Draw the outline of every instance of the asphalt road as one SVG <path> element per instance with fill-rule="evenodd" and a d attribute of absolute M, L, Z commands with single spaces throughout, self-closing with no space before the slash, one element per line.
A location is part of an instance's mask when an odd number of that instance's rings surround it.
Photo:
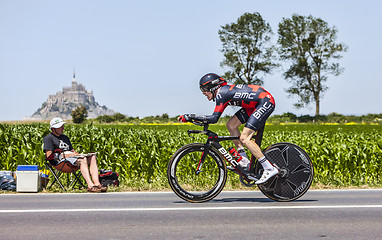
<path fill-rule="evenodd" d="M 13 239 L 265 239 L 382 239 L 382 190 L 349 190 L 315 191 L 310 190 L 303 197 L 293 202 L 286 203 L 276 202 L 268 199 L 258 191 L 236 192 L 223 192 L 213 200 L 206 203 L 198 204 L 185 202 L 171 192 L 149 193 L 63 194 L 0 194 L 0 239 Z"/>

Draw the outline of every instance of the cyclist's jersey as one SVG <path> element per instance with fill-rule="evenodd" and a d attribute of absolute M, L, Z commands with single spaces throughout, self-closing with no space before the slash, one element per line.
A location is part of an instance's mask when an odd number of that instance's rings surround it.
<path fill-rule="evenodd" d="M 253 127 L 249 126 L 247 126 L 250 118 L 254 118 L 254 122 L 260 121 L 265 124 L 265 121 L 273 111 L 275 106 L 275 101 L 272 95 L 263 88 L 263 87 L 256 85 L 246 85 L 240 84 L 236 85 L 227 85 L 220 87 L 216 95 L 216 106 L 214 111 L 212 115 L 199 116 L 194 119 L 201 121 L 205 121 L 209 123 L 216 123 L 222 114 L 226 107 L 230 105 L 235 106 L 241 106 L 242 108 L 235 114 L 239 119 L 243 123 L 247 122 L 246 126 L 252 128 L 256 130 L 258 126 Z M 254 125 L 260 125 L 257 123 L 251 123 Z"/>

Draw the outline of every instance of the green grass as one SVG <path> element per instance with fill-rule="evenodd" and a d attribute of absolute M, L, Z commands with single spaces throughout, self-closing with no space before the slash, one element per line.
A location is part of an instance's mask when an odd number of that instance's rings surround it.
<path fill-rule="evenodd" d="M 194 135 L 195 139 L 190 138 L 187 134 L 187 129 L 201 129 L 200 126 L 188 125 L 66 125 L 65 134 L 69 136 L 76 150 L 80 152 L 98 152 L 99 168 L 112 169 L 120 174 L 121 186 L 117 191 L 132 190 L 169 190 L 166 174 L 167 163 L 174 152 L 183 145 L 194 142 L 205 142 L 206 137 L 202 135 Z M 305 149 L 312 159 L 315 170 L 314 187 L 380 187 L 382 171 L 382 125 L 338 125 L 296 124 L 294 125 L 267 125 L 264 133 L 263 148 L 273 143 L 280 142 L 290 142 L 298 145 Z M 42 151 L 42 138 L 50 132 L 47 124 L 0 124 L 0 170 L 10 170 L 15 171 L 18 165 L 39 165 L 42 169 L 44 165 L 44 155 Z M 241 187 L 237 176 L 230 173 L 227 182 L 226 189 L 237 189 Z M 229 135 L 224 125 L 214 125 L 209 128 L 221 135 Z M 233 146 L 232 142 L 224 142 L 224 147 Z"/>

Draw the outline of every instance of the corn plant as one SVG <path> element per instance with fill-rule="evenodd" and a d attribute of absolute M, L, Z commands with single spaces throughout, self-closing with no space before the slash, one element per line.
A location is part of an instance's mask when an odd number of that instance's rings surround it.
<path fill-rule="evenodd" d="M 112 169 L 120 174 L 122 184 L 139 188 L 147 188 L 151 186 L 163 188 L 168 188 L 166 174 L 167 164 L 172 155 L 183 145 L 194 142 L 205 142 L 206 138 L 202 135 L 194 135 L 195 139 L 190 138 L 186 133 L 187 129 L 198 129 L 198 126 L 184 125 L 153 126 L 149 125 L 144 126 L 114 125 L 110 126 L 96 125 L 66 125 L 64 134 L 69 136 L 75 149 L 79 152 L 98 152 L 98 162 L 99 168 Z M 360 125 L 355 126 L 295 125 L 288 126 L 276 125 L 266 126 L 262 147 L 278 142 L 290 142 L 301 146 L 310 156 L 313 162 L 315 170 L 314 183 L 318 184 L 338 186 L 375 186 L 380 185 L 382 172 L 382 126 Z M 42 169 L 44 165 L 44 154 L 42 150 L 42 140 L 49 132 L 49 126 L 45 124 L 0 124 L 0 170 L 8 170 L 15 171 L 18 165 L 39 165 Z M 211 129 L 221 135 L 229 135 L 225 126 L 211 126 Z M 237 176 L 231 173 L 227 183 L 233 186 L 238 184 Z M 228 141 L 222 143 L 226 147 L 234 145 Z"/>

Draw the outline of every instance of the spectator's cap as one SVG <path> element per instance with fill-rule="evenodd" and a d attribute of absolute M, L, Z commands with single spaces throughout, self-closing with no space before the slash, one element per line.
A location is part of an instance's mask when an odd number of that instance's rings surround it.
<path fill-rule="evenodd" d="M 60 118 L 53 118 L 50 122 L 50 126 L 51 130 L 53 128 L 59 128 L 67 122 L 62 121 L 64 120 Z"/>

